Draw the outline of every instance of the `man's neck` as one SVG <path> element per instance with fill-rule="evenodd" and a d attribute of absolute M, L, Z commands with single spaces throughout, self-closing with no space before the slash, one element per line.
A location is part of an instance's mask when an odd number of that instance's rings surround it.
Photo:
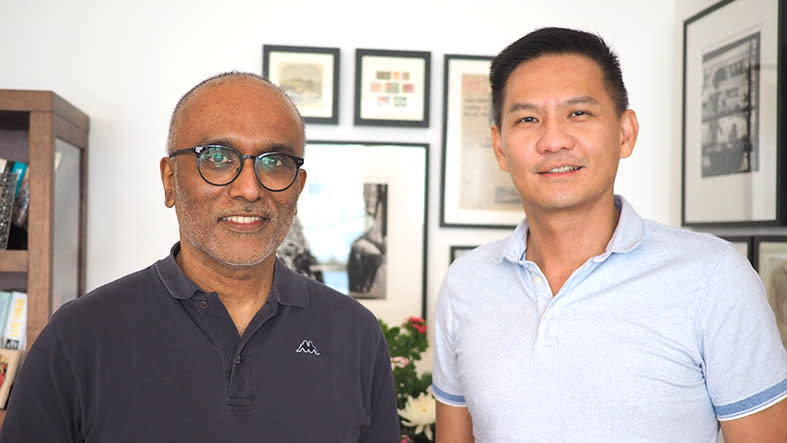
<path fill-rule="evenodd" d="M 537 264 L 547 279 L 554 296 L 572 273 L 590 258 L 602 254 L 605 250 L 616 228 L 620 212 L 611 204 L 608 210 L 588 212 L 571 211 L 545 214 L 537 211 L 528 212 L 527 259 Z"/>
<path fill-rule="evenodd" d="M 248 268 L 235 268 L 221 264 L 200 254 L 192 254 L 190 250 L 182 248 L 176 257 L 176 261 L 186 275 L 202 289 L 207 292 L 216 292 L 232 319 L 241 337 L 252 319 L 266 302 L 272 287 L 275 260 L 274 256 L 269 257 L 259 264 Z"/>

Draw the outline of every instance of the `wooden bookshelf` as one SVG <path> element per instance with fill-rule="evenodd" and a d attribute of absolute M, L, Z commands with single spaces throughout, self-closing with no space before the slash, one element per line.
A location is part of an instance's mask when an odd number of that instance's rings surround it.
<path fill-rule="evenodd" d="M 0 90 L 0 156 L 12 161 L 20 161 L 28 164 L 30 192 L 26 250 L 0 250 L 0 289 L 18 289 L 28 293 L 27 346 L 31 345 L 48 321 L 53 311 L 62 301 L 82 295 L 85 289 L 86 225 L 88 145 L 89 117 L 52 91 Z M 0 423 L 5 412 L 0 411 Z"/>

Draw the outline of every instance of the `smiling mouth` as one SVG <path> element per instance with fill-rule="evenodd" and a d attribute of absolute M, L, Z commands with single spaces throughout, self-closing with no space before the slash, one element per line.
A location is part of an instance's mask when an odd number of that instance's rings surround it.
<path fill-rule="evenodd" d="M 540 173 L 542 174 L 559 173 L 563 173 L 575 171 L 580 169 L 582 167 L 578 166 L 574 166 L 566 165 L 565 166 L 561 166 L 556 168 L 550 169 Z"/>
<path fill-rule="evenodd" d="M 226 217 L 222 217 L 221 220 L 240 224 L 249 224 L 261 221 L 264 219 L 259 216 L 228 216 Z"/>

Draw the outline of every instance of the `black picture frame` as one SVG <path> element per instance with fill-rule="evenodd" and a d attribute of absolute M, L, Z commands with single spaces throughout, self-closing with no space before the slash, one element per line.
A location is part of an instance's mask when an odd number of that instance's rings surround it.
<path fill-rule="evenodd" d="M 413 51 L 366 49 L 356 49 L 355 68 L 354 124 L 358 126 L 385 126 L 423 128 L 429 128 L 429 103 L 431 52 Z"/>
<path fill-rule="evenodd" d="M 783 344 L 787 347 L 787 235 L 766 235 L 764 236 L 754 236 L 753 250 L 754 266 L 761 278 L 765 287 L 769 303 L 774 312 Z"/>
<path fill-rule="evenodd" d="M 449 248 L 449 264 L 454 262 L 458 257 L 465 253 L 478 247 L 480 245 L 451 245 Z"/>
<path fill-rule="evenodd" d="M 263 45 L 263 76 L 281 88 L 295 103 L 305 122 L 323 124 L 338 124 L 338 118 L 340 59 L 340 48 L 273 45 Z"/>
<path fill-rule="evenodd" d="M 754 255 L 753 251 L 754 247 L 754 236 L 736 235 L 720 235 L 719 237 L 731 242 L 736 249 L 749 260 L 753 267 L 754 265 Z"/>
<path fill-rule="evenodd" d="M 492 148 L 491 136 L 492 116 L 491 89 L 488 81 L 492 56 L 446 54 L 444 58 L 444 87 L 442 141 L 442 169 L 440 219 L 440 227 L 482 228 L 487 229 L 513 229 L 524 216 L 521 199 L 508 173 L 500 170 Z"/>
<path fill-rule="evenodd" d="M 306 142 L 304 170 L 309 174 L 298 201 L 298 212 L 293 226 L 301 231 L 293 234 L 312 257 L 309 269 L 321 272 L 320 279 L 329 286 L 358 300 L 388 324 L 396 324 L 411 316 L 426 318 L 426 301 L 429 144 L 411 143 L 318 140 Z M 284 254 L 280 246 L 278 255 L 287 264 Z M 294 254 L 302 254 L 293 247 Z"/>
<path fill-rule="evenodd" d="M 714 227 L 745 226 L 785 226 L 785 182 L 782 178 L 786 166 L 782 146 L 782 137 L 785 70 L 782 63 L 784 52 L 782 24 L 786 13 L 777 0 L 722 0 L 684 21 L 683 62 L 682 157 L 682 222 L 683 226 Z"/>

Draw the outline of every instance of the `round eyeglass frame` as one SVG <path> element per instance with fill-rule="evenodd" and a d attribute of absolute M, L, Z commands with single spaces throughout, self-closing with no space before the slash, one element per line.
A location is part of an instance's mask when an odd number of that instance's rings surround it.
<path fill-rule="evenodd" d="M 216 186 L 225 186 L 230 184 L 235 181 L 242 171 L 246 159 L 253 159 L 253 168 L 255 176 L 259 184 L 268 191 L 275 192 L 281 192 L 290 188 L 297 178 L 301 167 L 304 162 L 304 158 L 287 153 L 276 151 L 271 151 L 256 155 L 246 155 L 231 147 L 212 144 L 214 145 L 200 145 L 182 149 L 169 153 L 169 157 L 172 158 L 178 155 L 190 152 L 195 154 L 197 164 L 197 168 L 201 178 L 207 183 Z M 228 150 L 237 154 L 240 160 L 240 165 L 236 170 L 234 175 L 230 180 L 223 184 L 211 182 L 204 176 L 200 167 L 200 156 L 205 150 L 211 148 L 220 148 Z M 261 179 L 256 164 L 262 159 L 272 155 L 282 155 L 288 157 L 293 160 L 296 166 L 296 171 L 288 185 L 280 189 L 273 189 L 265 185 Z"/>

